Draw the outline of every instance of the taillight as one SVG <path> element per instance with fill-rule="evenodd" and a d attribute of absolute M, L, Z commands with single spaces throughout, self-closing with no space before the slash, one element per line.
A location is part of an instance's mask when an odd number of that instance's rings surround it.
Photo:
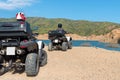
<path fill-rule="evenodd" d="M 20 46 L 20 48 L 24 49 L 25 48 L 27 47 L 25 46 Z"/>
<path fill-rule="evenodd" d="M 23 42 L 27 42 L 29 40 L 23 40 Z"/>
<path fill-rule="evenodd" d="M 21 45 L 20 48 L 22 48 L 22 49 L 27 47 L 23 45 Z M 26 39 L 22 41 L 22 43 L 26 43 L 28 40 L 27 41 Z"/>

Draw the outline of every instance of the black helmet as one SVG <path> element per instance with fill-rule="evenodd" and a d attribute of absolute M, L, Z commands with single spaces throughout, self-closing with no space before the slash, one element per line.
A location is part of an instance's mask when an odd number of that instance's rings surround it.
<path fill-rule="evenodd" d="M 62 28 L 62 24 L 60 22 L 58 25 L 58 28 Z"/>

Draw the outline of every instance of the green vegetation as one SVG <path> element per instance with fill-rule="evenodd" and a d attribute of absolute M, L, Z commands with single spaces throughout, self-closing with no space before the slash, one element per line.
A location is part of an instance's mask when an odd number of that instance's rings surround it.
<path fill-rule="evenodd" d="M 63 18 L 52 19 L 37 17 L 31 17 L 27 18 L 27 21 L 31 24 L 31 28 L 34 29 L 37 25 L 38 29 L 33 31 L 37 32 L 36 31 L 40 33 L 41 34 L 47 33 L 49 30 L 55 30 L 57 28 L 57 24 L 60 23 L 64 24 L 63 25 L 63 28 L 67 31 L 71 33 L 75 33 L 81 35 L 88 36 L 94 34 L 96 35 L 105 34 L 109 32 L 114 29 L 119 28 L 120 28 L 120 24 L 108 22 L 94 22 L 79 20 L 61 19 Z M 6 19 L 4 18 L 0 18 L 0 22 L 7 21 L 16 21 L 15 18 Z"/>

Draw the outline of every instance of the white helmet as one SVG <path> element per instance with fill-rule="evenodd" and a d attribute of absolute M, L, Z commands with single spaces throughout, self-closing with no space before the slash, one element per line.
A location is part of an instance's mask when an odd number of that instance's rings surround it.
<path fill-rule="evenodd" d="M 18 20 L 25 21 L 26 19 L 26 18 L 23 12 L 20 12 L 16 14 L 16 19 Z"/>

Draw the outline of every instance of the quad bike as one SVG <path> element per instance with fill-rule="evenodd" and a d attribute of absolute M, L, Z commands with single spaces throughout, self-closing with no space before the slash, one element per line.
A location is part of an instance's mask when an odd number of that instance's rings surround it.
<path fill-rule="evenodd" d="M 25 71 L 27 76 L 36 76 L 38 74 L 40 66 L 45 66 L 43 65 L 47 64 L 47 55 L 46 51 L 43 50 L 44 46 L 44 44 L 43 42 L 36 39 L 30 28 L 30 24 L 26 22 L 19 21 L 17 22 L 0 22 L 0 75 L 1 75 L 11 70 L 18 71 L 24 70 Z"/>
<path fill-rule="evenodd" d="M 72 38 L 70 37 L 66 37 L 64 33 L 59 33 L 59 31 L 55 30 L 51 30 L 53 31 L 49 31 L 48 34 L 49 37 L 48 38 L 50 39 L 50 43 L 48 45 L 48 50 L 51 51 L 55 49 L 62 49 L 63 51 L 67 51 L 67 49 L 72 49 Z"/>

